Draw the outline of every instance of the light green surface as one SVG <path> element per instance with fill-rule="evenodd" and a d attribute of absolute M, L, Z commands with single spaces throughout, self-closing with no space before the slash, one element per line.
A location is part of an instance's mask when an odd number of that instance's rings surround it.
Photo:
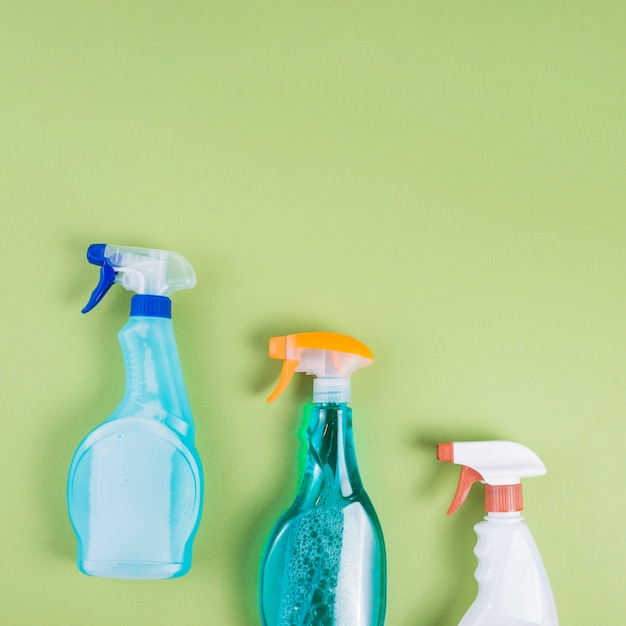
<path fill-rule="evenodd" d="M 475 594 L 472 524 L 481 518 L 479 489 L 453 519 L 443 514 L 456 486 L 456 469 L 436 463 L 434 442 L 451 439 L 506 438 L 526 444 L 542 456 L 549 474 L 526 482 L 527 517 L 552 581 L 562 626 L 622 625 L 626 611 L 623 482 L 625 472 L 626 356 L 626 4 L 622 2 L 271 2 L 44 2 L 6 0 L 0 7 L 0 253 L 3 281 L 1 393 L 5 411 L 1 453 L 0 623 L 10 625 L 172 625 L 248 626 L 256 624 L 256 577 L 264 538 L 296 490 L 298 415 L 311 386 L 300 382 L 271 407 L 264 403 L 281 367 L 267 358 L 267 337 L 307 329 L 349 333 L 371 346 L 377 363 L 354 377 L 355 434 L 361 472 L 385 530 L 389 563 L 388 624 L 392 626 L 455 626 Z M 177 581 L 131 582 L 87 578 L 75 569 L 75 542 L 66 513 L 64 486 L 71 455 L 82 436 L 110 413 L 121 396 L 124 372 L 115 334 L 127 318 L 130 296 L 118 288 L 89 316 L 79 314 L 99 275 L 83 258 L 88 243 L 100 242 L 176 249 L 193 263 L 199 280 L 195 290 L 174 295 L 175 326 L 206 475 L 206 502 L 190 575 Z"/>

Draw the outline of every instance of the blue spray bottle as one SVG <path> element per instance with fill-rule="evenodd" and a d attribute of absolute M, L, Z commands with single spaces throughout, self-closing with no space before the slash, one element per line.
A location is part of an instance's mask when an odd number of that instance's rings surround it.
<path fill-rule="evenodd" d="M 362 343 L 349 337 L 332 333 L 301 333 L 270 339 L 270 356 L 284 361 L 280 381 L 267 401 L 274 401 L 285 389 L 295 372 L 305 372 L 314 376 L 313 404 L 308 407 L 310 421 L 307 433 L 309 447 L 304 477 L 294 504 L 278 521 L 269 539 L 263 558 L 260 583 L 261 618 L 264 626 L 381 626 L 384 622 L 386 602 L 386 559 L 382 531 L 372 504 L 363 487 L 357 465 L 353 439 L 351 410 L 347 404 L 350 400 L 350 374 L 373 363 L 371 351 Z"/>
<path fill-rule="evenodd" d="M 132 297 L 130 318 L 119 334 L 125 365 L 126 385 L 123 400 L 106 421 L 89 433 L 79 446 L 72 460 L 68 478 L 67 495 L 70 518 L 78 540 L 78 567 L 85 574 L 109 578 L 152 579 L 176 577 L 185 574 L 191 566 L 192 543 L 200 519 L 203 491 L 203 478 L 200 460 L 194 445 L 194 425 L 186 392 L 172 326 L 170 294 L 175 290 L 192 288 L 196 281 L 192 267 L 181 255 L 166 251 L 98 244 L 88 247 L 87 257 L 90 263 L 101 266 L 100 281 L 82 313 L 92 310 L 114 283 L 137 293 Z"/>

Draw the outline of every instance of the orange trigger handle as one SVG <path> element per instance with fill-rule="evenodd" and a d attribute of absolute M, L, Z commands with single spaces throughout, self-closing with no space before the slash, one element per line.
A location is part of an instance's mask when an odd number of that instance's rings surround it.
<path fill-rule="evenodd" d="M 448 516 L 452 515 L 463 503 L 467 497 L 473 484 L 484 480 L 481 474 L 472 468 L 466 466 L 462 466 L 456 491 L 453 499 L 447 512 Z"/>
<path fill-rule="evenodd" d="M 267 402 L 270 403 L 277 399 L 284 391 L 292 379 L 296 369 L 298 367 L 299 361 L 289 360 L 284 360 L 279 380 L 276 387 L 267 399 Z"/>

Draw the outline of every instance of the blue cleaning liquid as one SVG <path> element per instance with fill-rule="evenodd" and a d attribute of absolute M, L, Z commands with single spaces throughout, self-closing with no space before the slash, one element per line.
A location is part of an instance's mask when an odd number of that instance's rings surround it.
<path fill-rule="evenodd" d="M 200 460 L 193 443 L 194 426 L 184 385 L 171 320 L 163 317 L 132 316 L 120 334 L 126 369 L 126 390 L 123 400 L 109 419 L 90 433 L 79 446 L 71 465 L 68 482 L 68 503 L 71 520 L 78 539 L 78 568 L 85 573 L 96 576 L 119 578 L 168 578 L 184 575 L 190 569 L 192 542 L 199 523 L 202 502 L 203 482 Z"/>
<path fill-rule="evenodd" d="M 277 523 L 266 548 L 261 571 L 261 611 L 264 626 L 332 626 L 378 626 L 383 624 L 386 600 L 385 549 L 381 529 L 373 507 L 363 488 L 356 463 L 351 424 L 351 411 L 344 403 L 313 405 L 310 412 L 309 449 L 304 479 L 296 501 Z"/>

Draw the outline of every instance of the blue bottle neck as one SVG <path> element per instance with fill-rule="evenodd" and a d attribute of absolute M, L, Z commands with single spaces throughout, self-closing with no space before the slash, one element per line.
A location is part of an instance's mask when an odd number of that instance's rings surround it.
<path fill-rule="evenodd" d="M 193 437 L 194 425 L 182 373 L 171 317 L 163 315 L 169 307 L 165 301 L 169 298 L 142 296 L 135 296 L 132 301 L 131 317 L 118 335 L 124 358 L 126 377 L 125 397 L 112 418 L 131 415 L 155 419 L 165 423 L 183 436 Z M 159 301 L 148 302 L 145 298 L 159 298 Z"/>
<path fill-rule="evenodd" d="M 305 474 L 300 493 L 301 498 L 308 500 L 312 497 L 314 499 L 321 488 L 327 489 L 331 486 L 342 498 L 349 498 L 355 494 L 361 492 L 363 488 L 358 468 L 354 444 L 352 425 L 352 411 L 346 403 L 317 403 L 310 406 L 308 411 L 310 418 L 307 436 L 309 446 Z"/>

